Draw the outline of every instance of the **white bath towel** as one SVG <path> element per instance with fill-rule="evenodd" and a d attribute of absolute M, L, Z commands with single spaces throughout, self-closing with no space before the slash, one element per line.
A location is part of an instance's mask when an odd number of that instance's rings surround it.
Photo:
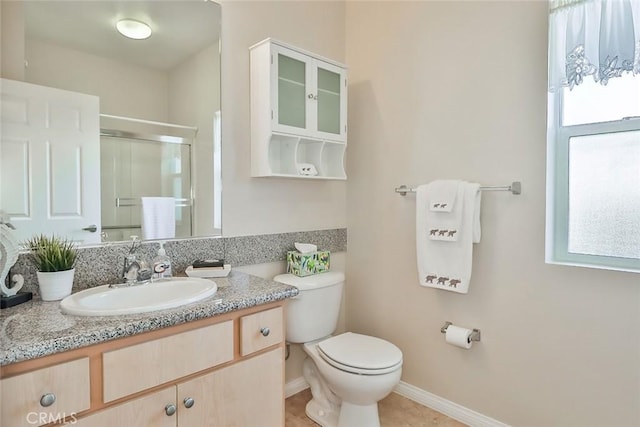
<path fill-rule="evenodd" d="M 176 206 L 174 197 L 142 197 L 142 235 L 145 240 L 152 239 L 175 238 L 175 212 Z"/>
<path fill-rule="evenodd" d="M 457 193 L 455 205 L 451 212 L 434 212 L 429 208 L 430 199 L 429 194 L 430 184 L 418 186 L 416 200 L 416 239 L 417 261 L 420 285 L 461 293 L 467 293 L 471 276 L 473 243 L 478 243 L 481 237 L 480 222 L 480 208 L 481 198 L 478 184 L 461 182 Z M 457 229 L 446 226 L 446 236 L 451 231 L 456 230 L 457 239 L 432 239 L 431 235 L 434 229 L 439 234 L 444 224 L 454 223 L 459 215 L 459 225 Z"/>

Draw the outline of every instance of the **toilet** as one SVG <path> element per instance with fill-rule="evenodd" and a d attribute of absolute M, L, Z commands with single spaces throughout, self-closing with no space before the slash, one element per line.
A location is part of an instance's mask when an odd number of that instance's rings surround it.
<path fill-rule="evenodd" d="M 303 376 L 310 386 L 313 398 L 306 406 L 307 417 L 324 427 L 380 427 L 377 402 L 389 394 L 400 381 L 403 360 L 401 350 L 390 342 L 375 337 L 349 332 L 333 336 L 337 325 L 345 278 L 343 272 L 332 271 L 305 277 L 283 274 L 275 277 L 274 281 L 291 285 L 299 288 L 299 295 L 290 299 L 287 307 L 286 328 L 286 342 L 302 344 L 307 356 L 303 365 Z"/>

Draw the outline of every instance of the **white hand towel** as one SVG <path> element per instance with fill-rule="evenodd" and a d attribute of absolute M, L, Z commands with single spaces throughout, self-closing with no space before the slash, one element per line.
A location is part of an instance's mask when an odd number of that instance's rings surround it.
<path fill-rule="evenodd" d="M 174 197 L 142 197 L 142 235 L 145 240 L 152 239 L 175 238 L 175 212 L 176 206 Z"/>
<path fill-rule="evenodd" d="M 437 180 L 429 183 L 429 210 L 436 212 L 451 212 L 454 208 L 457 196 L 458 196 L 458 189 L 462 181 L 458 180 Z"/>
<path fill-rule="evenodd" d="M 453 241 L 457 241 L 460 234 L 465 188 L 463 181 L 448 181 L 438 180 L 428 184 L 425 190 L 428 198 L 428 207 L 424 213 L 429 233 L 428 236 L 430 240 Z M 433 203 L 434 200 L 445 200 L 448 202 Z"/>
<path fill-rule="evenodd" d="M 417 260 L 420 285 L 466 294 L 468 291 L 472 268 L 472 256 L 473 244 L 480 241 L 480 206 L 481 200 L 479 188 L 479 184 L 463 182 L 452 212 L 448 214 L 430 211 L 429 185 L 418 186 L 416 198 L 416 242 Z M 451 215 L 455 216 L 458 209 L 460 210 L 460 225 L 457 231 L 458 236 L 456 241 L 442 241 L 430 239 L 431 230 L 428 223 L 436 216 Z"/>

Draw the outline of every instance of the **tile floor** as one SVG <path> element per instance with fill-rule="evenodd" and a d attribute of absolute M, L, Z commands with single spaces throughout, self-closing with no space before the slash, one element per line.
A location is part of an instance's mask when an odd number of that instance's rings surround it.
<path fill-rule="evenodd" d="M 379 411 L 381 422 L 381 427 L 464 427 L 465 425 L 444 415 L 401 396 L 395 393 L 392 393 L 379 403 Z M 308 418 L 305 414 L 305 408 L 306 404 L 312 397 L 309 388 L 286 399 L 285 406 L 285 427 L 318 427 L 318 425 Z"/>

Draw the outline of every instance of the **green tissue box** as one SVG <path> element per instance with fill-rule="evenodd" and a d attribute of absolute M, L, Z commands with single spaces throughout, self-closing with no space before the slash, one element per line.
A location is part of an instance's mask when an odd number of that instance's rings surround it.
<path fill-rule="evenodd" d="M 287 272 L 297 276 L 302 277 L 329 271 L 330 267 L 330 251 L 319 251 L 305 254 L 295 251 L 287 251 Z"/>

